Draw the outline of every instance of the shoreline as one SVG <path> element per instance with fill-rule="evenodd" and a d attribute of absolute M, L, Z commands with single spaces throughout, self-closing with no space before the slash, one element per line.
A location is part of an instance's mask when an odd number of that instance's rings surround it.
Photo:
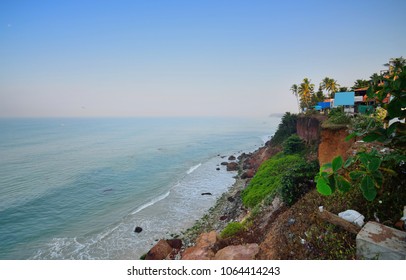
<path fill-rule="evenodd" d="M 226 227 L 229 222 L 241 220 L 247 213 L 247 209 L 244 208 L 240 194 L 245 187 L 248 179 L 241 179 L 239 175 L 235 175 L 236 180 L 231 187 L 220 196 L 212 207 L 188 229 L 178 234 L 174 235 L 175 236 L 183 241 L 183 249 L 194 245 L 197 238 L 201 233 L 215 230 L 218 234 Z"/>

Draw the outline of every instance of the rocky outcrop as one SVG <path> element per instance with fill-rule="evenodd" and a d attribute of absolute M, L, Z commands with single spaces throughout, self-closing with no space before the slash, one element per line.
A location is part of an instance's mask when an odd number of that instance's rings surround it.
<path fill-rule="evenodd" d="M 259 251 L 259 246 L 255 243 L 251 243 L 253 244 L 239 245 L 234 245 L 226 247 L 222 249 L 217 252 L 214 258 L 214 260 L 254 260 Z"/>
<path fill-rule="evenodd" d="M 196 245 L 192 247 L 187 248 L 184 252 L 182 256 L 182 260 L 208 260 L 212 259 L 215 255 L 214 251 L 218 238 L 216 231 L 212 231 L 210 232 L 201 234 L 196 241 Z"/>
<path fill-rule="evenodd" d="M 148 260 L 161 260 L 166 259 L 169 254 L 171 254 L 172 250 L 172 248 L 168 243 L 168 242 L 162 239 L 160 240 L 159 240 L 157 244 L 150 249 L 146 255 L 145 259 Z"/>

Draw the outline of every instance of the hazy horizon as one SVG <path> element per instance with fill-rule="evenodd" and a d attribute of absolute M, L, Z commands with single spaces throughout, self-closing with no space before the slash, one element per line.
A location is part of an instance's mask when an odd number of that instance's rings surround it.
<path fill-rule="evenodd" d="M 83 117 L 228 116 L 266 117 L 274 113 L 297 112 L 296 100 L 289 88 L 307 76 L 317 87 L 325 76 L 336 79 L 341 86 L 351 87 L 356 79 L 367 79 L 374 73 L 384 69 L 383 65 L 391 58 L 405 56 L 406 40 L 404 36 L 406 1 L 258 1 L 175 1 L 0 1 L 0 117 Z"/>

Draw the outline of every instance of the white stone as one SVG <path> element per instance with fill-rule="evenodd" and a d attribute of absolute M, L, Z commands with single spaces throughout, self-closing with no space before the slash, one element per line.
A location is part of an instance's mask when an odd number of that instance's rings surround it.
<path fill-rule="evenodd" d="M 364 216 L 358 212 L 354 210 L 347 210 L 339 213 L 338 216 L 345 220 L 346 220 L 359 226 L 360 227 L 362 227 L 364 224 Z"/>

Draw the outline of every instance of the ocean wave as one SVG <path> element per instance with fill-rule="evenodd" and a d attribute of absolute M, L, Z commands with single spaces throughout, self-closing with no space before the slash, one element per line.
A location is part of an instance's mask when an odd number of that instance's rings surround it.
<path fill-rule="evenodd" d="M 185 173 L 190 174 L 202 165 L 202 163 L 200 163 L 196 165 L 191 167 L 191 168 Z"/>
<path fill-rule="evenodd" d="M 148 207 L 153 205 L 158 202 L 164 199 L 169 196 L 170 192 L 169 190 L 168 192 L 153 199 L 149 202 L 141 206 L 131 213 L 133 215 L 139 212 Z"/>

